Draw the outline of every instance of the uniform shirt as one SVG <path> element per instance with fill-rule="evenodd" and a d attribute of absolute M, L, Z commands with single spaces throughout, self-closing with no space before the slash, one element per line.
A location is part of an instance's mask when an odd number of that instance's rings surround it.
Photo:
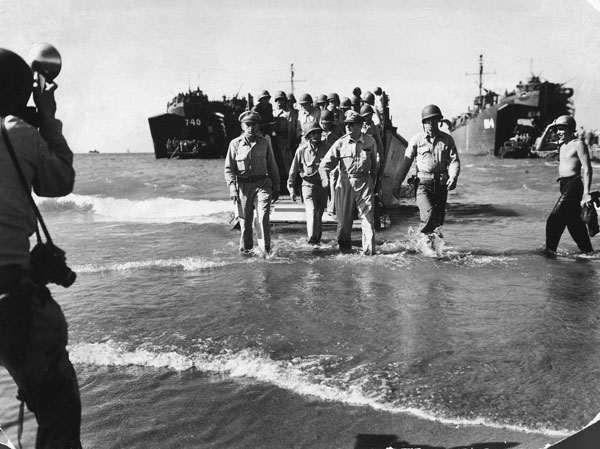
<path fill-rule="evenodd" d="M 317 146 L 313 146 L 312 142 L 308 141 L 300 145 L 296 151 L 290 169 L 288 181 L 288 189 L 292 190 L 295 185 L 298 172 L 302 178 L 309 184 L 321 184 L 319 173 L 319 164 L 326 154 L 330 146 L 324 141 L 319 142 Z"/>
<path fill-rule="evenodd" d="M 236 176 L 247 177 L 253 177 L 266 175 L 269 176 L 273 184 L 273 190 L 279 191 L 280 180 L 278 171 L 271 144 L 268 138 L 261 136 L 257 136 L 255 142 L 249 142 L 243 134 L 230 142 L 226 156 L 224 169 L 226 182 L 232 193 L 235 188 Z"/>
<path fill-rule="evenodd" d="M 298 113 L 298 124 L 297 133 L 298 137 L 303 138 L 303 128 L 306 123 L 313 122 L 319 122 L 320 118 L 320 109 L 312 107 L 309 112 L 302 108 Z"/>
<path fill-rule="evenodd" d="M 283 137 L 287 137 L 289 130 L 289 122 L 288 124 L 290 114 L 288 110 L 276 108 L 273 112 L 273 117 L 275 121 L 274 132 L 278 135 Z"/>
<path fill-rule="evenodd" d="M 39 196 L 50 197 L 65 196 L 73 191 L 75 175 L 72 165 L 74 156 L 62 134 L 62 123 L 55 119 L 41 118 L 39 131 L 19 118 L 8 115 L 5 121 L 8 136 L 13 147 L 29 188 L 33 187 L 34 192 Z M 35 230 L 36 218 L 28 196 L 19 178 L 3 138 L 0 138 L 0 266 L 14 265 L 30 269 L 29 238 Z"/>
<path fill-rule="evenodd" d="M 370 123 L 364 122 L 362 132 L 374 138 L 376 142 L 379 159 L 379 163 L 382 164 L 384 155 L 384 146 L 382 141 L 379 127 L 376 126 L 372 120 Z"/>
<path fill-rule="evenodd" d="M 422 132 L 414 136 L 409 142 L 404 156 L 412 161 L 416 158 L 417 170 L 421 172 L 441 174 L 448 172 L 449 178 L 456 179 L 460 172 L 460 162 L 456 147 L 452 136 L 440 130 L 439 134 L 434 138 Z"/>
<path fill-rule="evenodd" d="M 368 175 L 375 178 L 378 169 L 377 156 L 377 146 L 375 140 L 371 137 L 361 133 L 359 137 L 355 140 L 348 134 L 337 140 L 329 150 L 320 164 L 320 173 L 322 179 L 328 179 L 330 172 L 338 165 L 341 177 Z"/>
<path fill-rule="evenodd" d="M 323 131 L 322 136 L 322 140 L 326 142 L 330 148 L 336 141 L 344 135 L 344 132 L 341 127 L 337 125 L 333 125 L 331 130 L 327 132 L 324 128 Z"/>

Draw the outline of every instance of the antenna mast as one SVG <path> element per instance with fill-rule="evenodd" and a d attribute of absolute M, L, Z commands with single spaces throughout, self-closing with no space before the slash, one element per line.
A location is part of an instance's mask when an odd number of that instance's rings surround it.
<path fill-rule="evenodd" d="M 482 93 L 483 87 L 483 75 L 491 74 L 495 74 L 497 72 L 484 72 L 483 69 L 483 55 L 479 55 L 479 73 L 466 73 L 467 76 L 476 75 L 480 76 L 479 77 L 479 98 L 478 96 L 479 104 L 480 108 L 483 108 L 484 104 Z"/>
<path fill-rule="evenodd" d="M 291 93 L 293 96 L 295 89 L 294 83 L 297 82 L 303 82 L 306 80 L 294 80 L 295 74 L 294 65 L 292 62 L 290 65 L 290 87 Z"/>

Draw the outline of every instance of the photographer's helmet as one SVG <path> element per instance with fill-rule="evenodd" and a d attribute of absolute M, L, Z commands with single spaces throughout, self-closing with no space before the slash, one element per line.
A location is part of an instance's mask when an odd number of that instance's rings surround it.
<path fill-rule="evenodd" d="M 5 116 L 9 114 L 15 114 L 25 109 L 31 95 L 33 87 L 33 74 L 28 64 L 17 54 L 7 49 L 0 48 L 0 115 Z"/>

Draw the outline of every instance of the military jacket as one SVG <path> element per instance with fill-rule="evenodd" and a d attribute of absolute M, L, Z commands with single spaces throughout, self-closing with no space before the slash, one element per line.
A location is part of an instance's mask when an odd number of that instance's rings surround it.
<path fill-rule="evenodd" d="M 415 135 L 409 142 L 404 156 L 412 161 L 416 159 L 416 163 L 418 172 L 438 174 L 442 174 L 447 172 L 449 177 L 456 179 L 460 172 L 460 162 L 454 140 L 451 135 L 439 130 L 439 134 L 434 138 L 423 132 Z"/>
<path fill-rule="evenodd" d="M 378 170 L 377 146 L 375 140 L 370 136 L 361 133 L 359 137 L 355 140 L 348 134 L 337 140 L 329 150 L 320 164 L 321 179 L 328 179 L 329 174 L 336 166 L 339 167 L 341 176 L 364 176 L 369 175 L 374 178 Z"/>
<path fill-rule="evenodd" d="M 322 140 L 315 148 L 311 142 L 306 142 L 300 145 L 296 151 L 294 158 L 291 165 L 288 181 L 288 188 L 293 189 L 298 173 L 309 184 L 321 184 L 319 173 L 319 164 L 326 154 L 330 146 Z"/>
<path fill-rule="evenodd" d="M 225 161 L 225 179 L 229 187 L 235 184 L 236 178 L 239 176 L 247 178 L 267 175 L 272 181 L 274 190 L 279 190 L 280 181 L 277 166 L 271 144 L 268 138 L 261 136 L 257 136 L 255 142 L 249 142 L 243 134 L 230 142 Z"/>

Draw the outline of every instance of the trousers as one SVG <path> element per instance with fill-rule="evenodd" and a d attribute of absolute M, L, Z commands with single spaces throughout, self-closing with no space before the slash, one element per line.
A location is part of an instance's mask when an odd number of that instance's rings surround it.
<path fill-rule="evenodd" d="M 580 176 L 575 177 L 561 178 L 559 179 L 561 195 L 558 200 L 548 218 L 546 224 L 546 250 L 556 251 L 561 237 L 566 227 L 574 241 L 582 252 L 588 253 L 593 251 L 589 235 L 586 227 L 581 218 L 581 207 L 580 203 L 583 196 L 583 182 Z"/>
<path fill-rule="evenodd" d="M 80 449 L 81 402 L 76 374 L 66 351 L 67 339 L 67 323 L 60 307 L 54 300 L 46 287 L 38 286 L 29 281 L 20 280 L 16 285 L 9 286 L 10 281 L 4 276 L 0 276 L 0 365 L 5 367 L 15 382 L 19 390 L 19 398 L 25 401 L 28 408 L 35 416 L 38 426 L 36 441 L 36 449 Z"/>
<path fill-rule="evenodd" d="M 322 220 L 323 214 L 327 206 L 328 198 L 328 189 L 319 184 L 309 184 L 304 182 L 302 186 L 302 193 L 305 207 L 307 224 L 307 231 L 309 243 L 319 243 L 322 236 Z"/>
<path fill-rule="evenodd" d="M 253 249 L 253 232 L 254 212 L 257 212 L 256 228 L 258 245 L 265 251 L 269 253 L 271 244 L 270 231 L 270 212 L 272 185 L 272 182 L 268 177 L 254 182 L 238 183 L 238 215 L 241 229 L 240 246 L 240 250 L 247 251 Z"/>
<path fill-rule="evenodd" d="M 353 210 L 355 203 L 357 208 L 359 217 L 361 219 L 362 239 L 362 250 L 365 255 L 372 255 L 374 251 L 374 191 L 372 177 L 366 176 L 357 178 L 353 177 L 340 176 L 336 186 L 335 198 L 338 226 L 338 242 L 340 250 L 346 251 L 351 249 L 351 233 L 353 221 Z"/>
<path fill-rule="evenodd" d="M 416 195 L 416 202 L 419 209 L 421 224 L 419 230 L 422 233 L 431 233 L 438 227 L 443 225 L 445 218 L 445 211 L 448 193 L 446 186 L 441 184 L 437 179 L 430 180 L 421 180 L 417 188 Z"/>

